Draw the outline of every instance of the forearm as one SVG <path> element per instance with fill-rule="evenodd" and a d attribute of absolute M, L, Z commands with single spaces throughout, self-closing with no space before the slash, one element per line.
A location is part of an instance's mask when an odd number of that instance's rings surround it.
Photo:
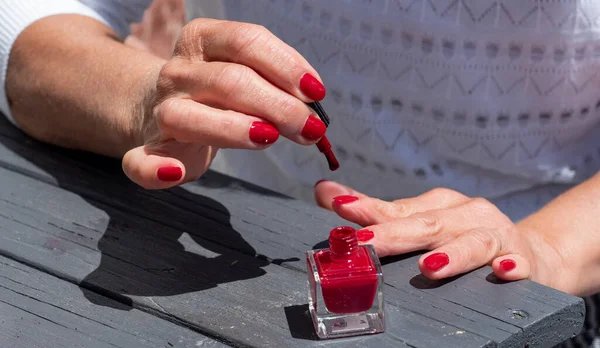
<path fill-rule="evenodd" d="M 569 281 L 569 292 L 580 295 L 587 295 L 600 292 L 600 173 L 559 196 L 537 212 L 517 224 L 517 225 L 525 230 L 536 231 L 536 235 L 549 241 L 553 241 L 558 255 L 562 256 L 560 268 L 570 270 L 569 274 L 562 274 L 558 271 L 551 276 L 556 281 Z M 564 279 L 557 279 L 560 275 Z"/>
<path fill-rule="evenodd" d="M 143 115 L 151 97 L 158 73 L 165 61 L 148 53 L 125 46 L 109 27 L 91 18 L 77 15 L 58 15 L 39 20 L 24 30 L 15 42 L 9 58 L 6 88 L 14 120 L 25 132 L 42 141 L 66 147 L 90 151 L 105 155 L 119 157 L 139 142 L 138 135 Z"/>

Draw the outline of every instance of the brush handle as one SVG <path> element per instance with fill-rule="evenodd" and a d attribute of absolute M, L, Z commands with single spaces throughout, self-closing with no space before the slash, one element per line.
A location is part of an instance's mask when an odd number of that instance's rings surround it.
<path fill-rule="evenodd" d="M 307 105 L 313 109 L 314 109 L 318 116 L 323 122 L 326 126 L 327 127 L 328 127 L 330 123 L 330 119 L 325 111 L 319 102 L 309 102 L 311 103 L 306 103 Z"/>

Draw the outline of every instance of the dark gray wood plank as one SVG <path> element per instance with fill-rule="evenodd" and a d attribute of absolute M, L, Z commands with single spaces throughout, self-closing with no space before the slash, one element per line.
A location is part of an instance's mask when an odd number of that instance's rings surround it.
<path fill-rule="evenodd" d="M 298 347 L 318 345 L 306 313 L 306 285 L 305 274 L 240 253 L 144 219 L 98 203 L 83 202 L 73 194 L 0 168 L 0 176 L 8 186 L 0 195 L 0 253 L 28 263 L 88 288 L 108 295 L 166 319 L 180 321 L 214 335 L 222 336 L 235 345 L 247 345 L 259 347 Z M 453 325 L 445 326 L 418 313 L 408 312 L 388 302 L 387 314 L 392 325 L 388 334 L 356 339 L 333 341 L 327 345 L 348 347 L 370 345 L 380 347 L 404 347 L 403 341 L 425 342 L 463 329 Z M 466 333 L 453 339 L 456 347 L 479 347 L 487 345 L 490 339 L 474 334 Z M 67 220 L 62 216 L 72 211 L 77 211 L 75 220 Z M 423 332 L 429 332 L 430 336 L 420 338 Z M 106 216 L 106 212 L 110 212 L 110 222 Z"/>
<path fill-rule="evenodd" d="M 1 171 L 3 189 L 0 193 L 0 225 L 2 236 L 0 251 L 77 282 L 173 320 L 180 320 L 208 332 L 230 338 L 237 344 L 260 346 L 306 346 L 318 344 L 310 339 L 310 329 L 303 317 L 305 297 L 304 251 L 322 242 L 330 228 L 343 222 L 331 213 L 214 173 L 195 183 L 171 190 L 150 192 L 135 187 L 124 178 L 116 161 L 39 146 L 11 128 L 0 123 L 0 164 L 14 172 Z M 388 261 L 384 267 L 389 329 L 386 334 L 343 341 L 343 345 L 404 346 L 423 347 L 442 344 L 446 347 L 514 346 L 528 343 L 530 347 L 548 347 L 578 333 L 583 321 L 583 300 L 525 281 L 499 285 L 488 277 L 491 269 L 485 268 L 449 282 L 430 282 L 420 277 L 416 264 L 416 255 Z M 226 326 L 239 313 L 234 325 Z"/>
<path fill-rule="evenodd" d="M 223 348 L 227 346 L 203 335 L 89 291 L 26 265 L 0 256 L 0 347 L 23 348 L 41 347 L 66 348 L 84 347 L 89 348 L 112 348 L 205 347 Z"/>

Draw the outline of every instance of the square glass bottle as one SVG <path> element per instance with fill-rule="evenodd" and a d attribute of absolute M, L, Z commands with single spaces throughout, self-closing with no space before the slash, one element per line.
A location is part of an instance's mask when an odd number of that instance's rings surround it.
<path fill-rule="evenodd" d="M 359 245 L 355 229 L 348 226 L 342 226 L 331 230 L 329 238 L 329 249 L 307 250 L 308 284 L 309 308 L 317 334 L 321 338 L 334 338 L 379 333 L 385 330 L 383 291 L 383 276 L 380 263 L 374 249 L 371 245 Z"/>

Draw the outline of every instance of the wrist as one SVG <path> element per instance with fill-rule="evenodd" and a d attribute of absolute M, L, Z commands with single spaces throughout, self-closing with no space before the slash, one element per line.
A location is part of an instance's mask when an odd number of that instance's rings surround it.
<path fill-rule="evenodd" d="M 524 234 L 529 241 L 532 253 L 531 268 L 531 280 L 567 293 L 580 296 L 590 290 L 582 272 L 585 268 L 586 256 L 570 237 L 568 231 L 563 231 L 556 228 L 550 222 L 538 213 L 523 220 L 516 224 L 519 231 Z"/>
<path fill-rule="evenodd" d="M 153 110 L 156 102 L 157 92 L 157 83 L 162 67 L 165 62 L 161 60 L 156 60 L 142 76 L 136 86 L 139 88 L 132 88 L 132 91 L 138 91 L 130 96 L 131 100 L 129 104 L 131 108 L 127 122 L 128 131 L 128 145 L 123 154 L 133 148 L 144 145 L 146 141 L 146 136 L 148 128 L 152 125 L 153 119 Z"/>

